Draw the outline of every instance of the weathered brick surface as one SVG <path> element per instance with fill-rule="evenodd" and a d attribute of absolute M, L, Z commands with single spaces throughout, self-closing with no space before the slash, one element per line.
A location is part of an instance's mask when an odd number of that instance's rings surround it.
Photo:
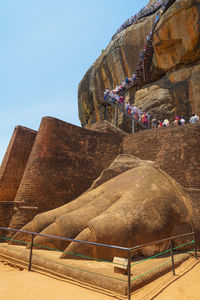
<path fill-rule="evenodd" d="M 0 201 L 13 201 L 17 192 L 22 177 L 33 145 L 37 132 L 28 128 L 20 126 L 16 126 L 11 139 L 5 155 L 0 168 Z"/>
<path fill-rule="evenodd" d="M 14 204 L 14 200 L 19 186 L 31 151 L 37 132 L 33 130 L 20 126 L 15 127 L 15 128 L 11 139 L 5 155 L 0 168 L 0 227 L 7 227 L 12 216 L 13 212 Z M 6 232 L 4 231 L 0 231 L 0 236 L 5 236 Z"/>
<path fill-rule="evenodd" d="M 18 191 L 15 200 L 23 202 L 22 206 L 27 206 L 38 207 L 38 211 L 31 210 L 19 209 L 13 217 L 9 226 L 20 227 L 32 219 L 33 215 L 37 212 L 42 212 L 62 205 L 72 200 L 88 189 L 94 180 L 100 175 L 101 171 L 109 165 L 122 150 L 122 138 L 117 135 L 103 133 L 92 131 L 75 126 L 54 118 L 48 117 L 44 117 L 42 121 L 31 153 Z"/>
<path fill-rule="evenodd" d="M 11 219 L 13 212 L 14 202 L 8 201 L 0 201 L 0 227 L 8 227 L 10 219 Z M 5 241 L 5 240 L 1 238 L 1 237 L 5 237 L 8 233 L 8 231 L 2 230 L 0 230 L 0 238 L 0 243 Z"/>
<path fill-rule="evenodd" d="M 170 175 L 174 178 L 183 186 L 187 187 L 200 188 L 200 123 L 196 124 L 189 124 L 185 126 L 181 126 L 168 128 L 163 128 L 152 130 L 139 132 L 131 136 L 124 138 L 123 147 L 123 153 L 131 154 L 141 159 L 152 160 L 157 162 L 161 169 L 165 170 Z"/>

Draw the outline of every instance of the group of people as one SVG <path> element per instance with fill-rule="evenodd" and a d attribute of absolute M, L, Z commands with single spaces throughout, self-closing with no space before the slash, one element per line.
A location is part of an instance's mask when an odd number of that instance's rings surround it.
<path fill-rule="evenodd" d="M 166 119 L 163 121 L 158 120 L 154 118 L 152 120 L 152 118 L 149 112 L 142 111 L 142 109 L 137 107 L 133 104 L 130 104 L 130 102 L 125 100 L 123 96 L 120 96 L 116 93 L 112 92 L 112 93 L 107 89 L 104 94 L 104 99 L 105 101 L 109 100 L 117 104 L 121 107 L 122 111 L 124 111 L 130 115 L 130 116 L 136 120 L 141 122 L 145 127 L 147 129 L 154 128 L 152 129 L 163 127 L 178 126 L 182 126 L 186 124 L 186 120 L 185 120 L 184 116 L 178 117 L 180 116 L 176 116 L 173 122 L 170 123 L 168 119 Z M 196 114 L 192 114 L 191 118 L 189 119 L 189 123 L 193 124 L 199 122 L 199 116 Z"/>
<path fill-rule="evenodd" d="M 150 15 L 156 12 L 156 11 L 162 7 L 163 7 L 163 10 L 165 10 L 165 8 L 170 0 L 154 0 L 154 2 L 149 3 L 144 7 L 136 14 L 133 16 L 132 16 L 124 22 L 112 37 L 112 39 L 119 33 L 123 30 L 129 26 L 133 24 L 138 20 L 145 17 Z"/>
<path fill-rule="evenodd" d="M 128 77 L 123 80 L 120 85 L 116 86 L 113 90 L 110 91 L 111 95 L 113 93 L 121 94 L 120 95 L 126 92 L 129 88 L 134 86 L 137 85 L 141 85 L 145 80 L 144 78 L 145 64 L 147 65 L 149 60 L 151 59 L 152 49 L 152 41 L 153 31 L 160 19 L 160 14 L 161 13 L 157 12 L 154 23 L 152 31 L 146 36 L 146 41 L 143 49 L 139 56 L 138 66 L 136 70 L 131 77 Z"/>
<path fill-rule="evenodd" d="M 176 0 L 155 0 L 155 1 L 148 4 L 142 9 L 141 9 L 139 13 L 129 19 L 129 25 L 133 23 L 136 19 L 140 18 L 143 16 L 147 15 L 150 11 L 153 12 L 161 7 L 162 7 L 162 9 L 156 13 L 155 19 L 152 30 L 146 37 L 146 41 L 144 45 L 143 51 L 140 53 L 139 58 L 138 66 L 136 70 L 131 77 L 128 77 L 123 80 L 120 85 L 116 86 L 113 90 L 110 91 L 112 95 L 112 93 L 122 94 L 126 92 L 129 88 L 134 86 L 137 85 L 141 85 L 145 80 L 144 75 L 145 69 L 145 65 L 148 65 L 148 61 L 151 59 L 152 49 L 152 40 L 153 32 L 156 26 L 160 19 L 160 15 L 164 12 L 167 6 L 172 5 L 170 4 Z M 119 32 L 125 28 L 124 24 L 128 24 L 126 20 L 126 22 L 120 27 Z"/>
<path fill-rule="evenodd" d="M 109 99 L 111 101 L 120 105 L 121 109 L 127 113 L 133 118 L 136 120 L 140 121 L 146 128 L 150 128 L 151 121 L 151 117 L 149 113 L 147 112 L 142 111 L 142 109 L 137 107 L 133 104 L 130 104 L 129 101 L 125 101 L 123 97 L 124 96 L 119 96 L 117 93 L 110 95 L 109 90 L 107 89 L 104 94 L 104 99 L 105 101 Z"/>
<path fill-rule="evenodd" d="M 170 123 L 168 119 L 165 119 L 163 122 L 158 120 L 158 121 L 155 119 L 152 120 L 152 128 L 164 127 L 177 126 L 184 126 L 186 124 L 186 120 L 185 120 L 184 116 L 178 117 L 180 116 L 176 116 L 173 122 Z M 196 114 L 192 114 L 192 115 L 189 120 L 189 123 L 193 124 L 199 122 L 199 116 Z"/>
<path fill-rule="evenodd" d="M 120 85 L 116 86 L 113 90 L 109 91 L 112 95 L 112 93 L 117 94 L 122 94 L 126 92 L 129 88 L 142 83 L 143 79 L 143 65 L 144 61 L 147 61 L 151 54 L 152 40 L 152 32 L 150 32 L 150 34 L 146 36 L 146 41 L 143 50 L 140 54 L 139 62 L 138 63 L 138 67 L 136 71 L 136 72 L 133 73 L 132 77 L 126 77 L 125 80 L 122 81 Z M 157 23 L 159 19 L 157 17 Z"/>

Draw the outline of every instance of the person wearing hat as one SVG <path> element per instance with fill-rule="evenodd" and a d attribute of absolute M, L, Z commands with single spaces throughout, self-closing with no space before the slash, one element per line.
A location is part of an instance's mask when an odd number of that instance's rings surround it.
<path fill-rule="evenodd" d="M 174 125 L 177 126 L 179 125 L 180 117 L 178 116 L 176 116 L 174 121 Z"/>

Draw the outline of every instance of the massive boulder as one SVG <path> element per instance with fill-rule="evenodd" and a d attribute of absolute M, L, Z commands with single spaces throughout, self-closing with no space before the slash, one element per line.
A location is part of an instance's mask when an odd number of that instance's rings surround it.
<path fill-rule="evenodd" d="M 70 203 L 53 210 L 38 215 L 22 229 L 25 230 L 39 232 L 49 235 L 66 237 L 75 239 L 128 247 L 134 246 L 189 231 L 191 230 L 192 212 L 191 200 L 178 183 L 166 173 L 157 167 L 155 163 L 147 161 L 143 161 L 129 155 L 119 155 L 109 168 L 109 177 L 105 170 L 99 177 L 100 185 L 96 183 L 92 188 Z M 77 258 L 69 253 L 88 256 L 96 258 L 112 259 L 115 254 L 123 256 L 127 253 L 121 253 L 103 248 L 90 246 L 73 242 L 73 243 L 49 237 L 39 236 L 34 239 L 34 244 L 54 248 L 67 251 L 60 256 L 63 258 L 68 257 Z M 149 249 L 148 254 L 152 254 L 156 250 L 164 249 L 167 245 L 163 244 L 156 249 Z M 23 239 L 22 233 L 17 233 L 14 239 Z"/>
<path fill-rule="evenodd" d="M 200 113 L 200 104 L 199 100 L 200 94 L 200 49 L 199 45 L 200 37 L 199 23 L 200 17 L 200 0 L 176 0 L 173 4 L 161 17 L 155 29 L 153 36 L 153 44 L 154 52 L 149 80 L 149 84 L 135 94 L 135 89 L 131 89 L 126 96 L 131 102 L 135 102 L 137 106 L 149 111 L 151 115 L 161 119 L 168 118 L 172 120 L 176 114 L 183 114 L 187 120 L 192 112 Z M 79 118 L 83 124 L 87 123 L 90 124 L 100 120 L 99 106 L 103 101 L 103 93 L 106 88 L 112 89 L 128 76 L 131 76 L 136 70 L 140 52 L 143 50 L 146 36 L 151 30 L 155 19 L 155 14 L 139 20 L 121 32 L 113 39 L 105 50 L 91 67 L 82 80 L 79 85 Z M 109 115 L 110 122 L 112 118 L 112 114 Z"/>

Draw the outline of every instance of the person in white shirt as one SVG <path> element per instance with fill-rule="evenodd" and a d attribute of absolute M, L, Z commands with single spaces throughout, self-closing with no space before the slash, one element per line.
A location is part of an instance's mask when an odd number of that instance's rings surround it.
<path fill-rule="evenodd" d="M 185 121 L 186 122 L 183 116 L 182 115 L 180 121 L 181 125 L 185 125 Z"/>
<path fill-rule="evenodd" d="M 192 114 L 192 116 L 189 121 L 189 122 L 193 124 L 199 121 L 199 116 L 195 114 Z"/>

